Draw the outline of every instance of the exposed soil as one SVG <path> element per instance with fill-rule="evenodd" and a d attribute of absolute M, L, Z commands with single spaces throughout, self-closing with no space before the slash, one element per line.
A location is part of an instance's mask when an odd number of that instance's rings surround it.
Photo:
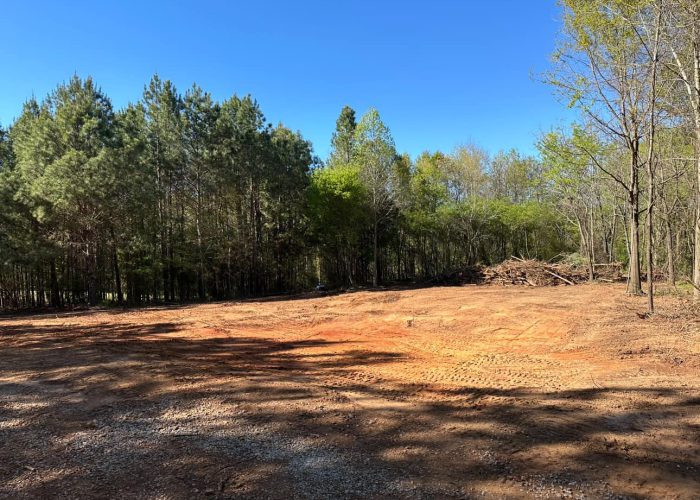
<path fill-rule="evenodd" d="M 337 296 L 237 302 L 129 311 L 100 311 L 0 318 L 0 498 L 276 498 L 613 497 L 700 498 L 700 319 L 673 296 L 659 297 L 657 316 L 644 319 L 645 298 L 624 296 L 624 287 L 618 284 L 547 288 L 474 286 L 350 293 Z"/>

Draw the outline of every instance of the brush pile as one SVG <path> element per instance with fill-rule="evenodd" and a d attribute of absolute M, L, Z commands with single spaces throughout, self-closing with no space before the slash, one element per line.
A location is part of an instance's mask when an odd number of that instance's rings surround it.
<path fill-rule="evenodd" d="M 595 264 L 594 269 L 595 279 L 606 282 L 611 282 L 624 281 L 625 277 L 623 274 L 623 264 L 619 262 L 614 263 L 604 264 Z M 655 281 L 657 279 L 664 279 L 655 277 Z"/>
<path fill-rule="evenodd" d="M 564 285 L 572 285 L 588 281 L 588 274 L 586 269 L 561 263 L 552 264 L 535 260 L 528 260 L 513 258 L 497 265 L 483 269 L 483 279 L 481 283 L 507 285 L 547 286 Z"/>
<path fill-rule="evenodd" d="M 574 285 L 588 281 L 588 269 L 584 266 L 573 265 L 564 263 L 549 263 L 536 260 L 530 260 L 514 257 L 510 259 L 492 267 L 477 266 L 468 268 L 458 272 L 439 276 L 432 280 L 433 284 L 450 285 L 477 284 L 540 286 Z M 597 280 L 607 282 L 620 281 L 624 279 L 622 273 L 622 264 L 617 263 L 613 264 L 596 264 L 595 269 L 595 276 Z"/>

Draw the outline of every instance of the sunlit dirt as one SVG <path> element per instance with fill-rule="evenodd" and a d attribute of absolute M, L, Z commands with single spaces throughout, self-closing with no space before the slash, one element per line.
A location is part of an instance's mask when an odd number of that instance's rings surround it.
<path fill-rule="evenodd" d="M 645 298 L 625 296 L 621 285 L 581 285 L 543 288 L 476 286 L 353 292 L 334 296 L 306 296 L 124 311 L 113 310 L 0 317 L 0 496 L 8 498 L 66 497 L 173 498 L 265 498 L 604 497 L 625 496 L 697 498 L 700 493 L 700 319 L 678 297 L 660 296 L 656 316 L 644 317 Z"/>

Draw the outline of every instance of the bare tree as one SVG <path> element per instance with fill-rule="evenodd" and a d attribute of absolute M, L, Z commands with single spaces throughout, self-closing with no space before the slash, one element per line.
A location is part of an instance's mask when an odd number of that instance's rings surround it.
<path fill-rule="evenodd" d="M 694 290 L 693 296 L 695 300 L 700 300 L 700 252 L 696 249 L 700 248 L 700 215 L 699 211 L 700 203 L 700 4 L 695 0 L 667 0 L 668 8 L 664 11 L 663 36 L 663 42 L 671 54 L 673 59 L 665 66 L 674 73 L 686 96 L 686 105 L 687 115 L 692 125 L 695 137 L 695 159 L 696 167 L 695 200 L 696 209 L 694 220 L 694 253 L 692 270 Z"/>
<path fill-rule="evenodd" d="M 657 65 L 650 65 L 650 52 L 635 23 L 640 16 L 647 15 L 648 8 L 641 4 L 613 2 L 602 0 L 564 0 L 565 37 L 555 57 L 556 65 L 548 79 L 569 101 L 570 106 L 577 106 L 591 126 L 609 140 L 620 145 L 627 151 L 628 171 L 626 177 L 610 169 L 584 144 L 580 144 L 581 150 L 604 172 L 623 188 L 627 198 L 629 266 L 628 294 L 642 294 L 639 238 L 640 210 L 640 174 L 648 162 L 642 151 L 643 142 L 653 128 L 650 120 L 654 113 L 655 96 L 651 92 L 650 75 Z"/>

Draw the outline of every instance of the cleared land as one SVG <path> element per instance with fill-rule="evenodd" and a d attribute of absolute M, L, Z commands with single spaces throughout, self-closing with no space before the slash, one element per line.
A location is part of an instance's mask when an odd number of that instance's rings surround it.
<path fill-rule="evenodd" d="M 660 297 L 657 316 L 643 319 L 644 298 L 626 297 L 620 284 L 548 288 L 475 286 L 357 293 L 313 298 L 237 302 L 123 312 L 105 311 L 0 318 L 0 496 L 7 498 L 42 497 L 196 498 L 491 497 L 609 497 L 622 496 L 699 498 L 700 494 L 700 319 L 671 296 Z"/>

